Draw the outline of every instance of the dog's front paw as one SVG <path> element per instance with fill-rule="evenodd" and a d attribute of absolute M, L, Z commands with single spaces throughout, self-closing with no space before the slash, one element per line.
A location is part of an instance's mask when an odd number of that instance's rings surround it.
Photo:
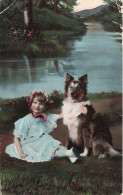
<path fill-rule="evenodd" d="M 73 150 L 73 146 L 70 150 L 66 150 L 65 154 L 67 155 L 65 156 L 68 156 L 71 162 L 74 163 L 75 163 L 78 158 L 74 152 Z"/>
<path fill-rule="evenodd" d="M 84 157 L 88 155 L 88 150 L 89 149 L 85 148 L 83 153 L 80 154 L 81 157 Z"/>
<path fill-rule="evenodd" d="M 82 157 L 84 157 L 88 155 L 86 154 L 85 154 L 84 152 L 79 155 Z"/>

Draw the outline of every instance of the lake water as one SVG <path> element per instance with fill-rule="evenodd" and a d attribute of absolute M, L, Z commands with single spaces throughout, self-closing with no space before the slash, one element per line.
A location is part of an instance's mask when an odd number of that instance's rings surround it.
<path fill-rule="evenodd" d="M 24 96 L 28 96 L 30 92 L 34 89 L 42 89 L 50 93 L 54 90 L 64 91 L 64 84 L 66 73 L 73 75 L 75 79 L 85 74 L 88 74 L 88 92 L 109 92 L 113 91 L 122 92 L 122 62 L 121 43 L 116 41 L 118 34 L 113 32 L 108 32 L 104 31 L 102 25 L 96 22 L 92 21 L 86 23 L 88 29 L 85 36 L 73 37 L 71 41 L 71 45 L 72 49 L 67 54 L 65 57 L 49 58 L 41 58 L 29 59 L 24 55 L 17 58 L 5 59 L 0 59 L 0 97 L 5 98 L 11 98 Z"/>

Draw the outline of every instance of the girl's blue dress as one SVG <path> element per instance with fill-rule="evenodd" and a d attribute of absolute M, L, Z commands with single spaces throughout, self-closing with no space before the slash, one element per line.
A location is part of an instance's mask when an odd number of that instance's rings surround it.
<path fill-rule="evenodd" d="M 23 153 L 28 155 L 24 158 L 22 158 L 22 160 L 24 160 L 30 162 L 39 162 L 50 161 L 53 157 L 54 159 L 54 153 L 60 144 L 61 144 L 60 141 L 54 139 L 53 137 L 49 135 L 50 131 L 51 133 L 57 125 L 56 122 L 58 118 L 58 115 L 56 114 L 46 114 L 47 119 L 44 123 L 43 118 L 34 118 L 29 114 L 24 117 L 20 119 L 15 122 L 15 128 L 13 133 L 16 137 L 20 138 L 20 142 L 22 149 Z M 18 153 L 18 152 L 14 143 L 9 145 L 6 148 L 6 153 L 13 157 L 20 159 L 21 159 L 21 158 Z"/>

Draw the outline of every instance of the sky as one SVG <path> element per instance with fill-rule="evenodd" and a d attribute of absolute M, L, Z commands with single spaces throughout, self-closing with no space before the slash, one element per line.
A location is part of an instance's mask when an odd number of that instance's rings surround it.
<path fill-rule="evenodd" d="M 74 10 L 75 12 L 80 11 L 86 9 L 92 9 L 99 6 L 104 4 L 104 1 L 102 0 L 77 0 L 77 3 L 78 5 L 74 7 Z"/>

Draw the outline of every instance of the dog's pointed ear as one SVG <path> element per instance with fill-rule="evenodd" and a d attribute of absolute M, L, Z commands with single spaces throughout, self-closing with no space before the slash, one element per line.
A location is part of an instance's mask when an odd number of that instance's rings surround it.
<path fill-rule="evenodd" d="M 65 88 L 65 97 L 67 97 L 68 89 L 68 85 L 69 87 L 70 82 L 74 80 L 74 76 L 73 78 L 70 74 L 67 73 L 66 75 Z"/>
<path fill-rule="evenodd" d="M 66 77 L 66 81 L 69 82 L 75 79 L 73 78 L 75 77 L 73 77 L 69 74 L 67 72 Z"/>
<path fill-rule="evenodd" d="M 84 75 L 79 78 L 79 81 L 85 83 L 83 84 L 87 85 L 87 74 Z"/>

